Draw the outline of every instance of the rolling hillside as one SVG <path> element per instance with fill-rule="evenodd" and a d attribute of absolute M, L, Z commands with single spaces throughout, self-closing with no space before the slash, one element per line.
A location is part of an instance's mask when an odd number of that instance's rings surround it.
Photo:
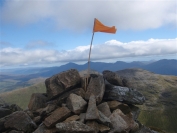
<path fill-rule="evenodd" d="M 14 104 L 12 103 L 19 105 L 22 109 L 26 109 L 28 105 L 29 101 L 31 97 L 31 94 L 36 93 L 45 93 L 46 91 L 45 85 L 44 82 L 40 82 L 42 83 L 38 83 L 34 84 L 31 86 L 19 89 L 14 90 L 12 91 L 1 93 L 0 94 L 0 99 L 1 99 L 6 102 L 9 103 Z"/>

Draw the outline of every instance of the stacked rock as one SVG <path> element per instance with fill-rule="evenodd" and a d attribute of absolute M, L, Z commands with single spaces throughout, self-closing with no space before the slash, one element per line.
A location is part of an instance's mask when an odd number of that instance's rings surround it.
<path fill-rule="evenodd" d="M 80 77 L 79 72 L 74 69 L 70 69 L 72 70 L 65 71 L 55 75 L 45 80 L 46 88 L 46 94 L 36 93 L 32 94 L 27 110 L 23 111 L 17 111 L 7 116 L 0 119 L 0 131 L 6 133 L 28 133 L 32 132 L 37 133 L 99 133 L 141 133 L 147 131 L 150 133 L 155 133 L 149 129 L 143 126 L 137 121 L 138 115 L 140 111 L 138 107 L 134 106 L 136 104 L 142 105 L 145 101 L 145 97 L 140 93 L 134 89 L 128 88 L 124 86 L 119 86 L 115 85 L 115 80 L 118 79 L 116 82 L 121 82 L 124 80 L 115 78 L 113 84 L 108 75 L 108 71 L 104 71 L 102 75 L 96 74 L 91 74 L 89 79 L 89 83 L 86 90 L 84 90 L 84 77 Z"/>

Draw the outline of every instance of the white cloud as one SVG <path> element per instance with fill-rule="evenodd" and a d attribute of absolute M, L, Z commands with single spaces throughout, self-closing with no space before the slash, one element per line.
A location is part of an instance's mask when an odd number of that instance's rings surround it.
<path fill-rule="evenodd" d="M 11 22 L 24 25 L 27 24 L 35 23 L 47 20 L 53 21 L 59 29 L 64 29 L 81 30 L 90 29 L 93 25 L 93 18 L 97 18 L 105 24 L 108 25 L 115 25 L 119 29 L 128 29 L 141 30 L 151 28 L 157 28 L 166 25 L 176 26 L 177 19 L 176 16 L 176 12 L 177 4 L 176 0 L 142 0 L 144 1 L 136 0 L 101 0 L 103 1 L 97 0 L 96 1 L 90 0 L 58 0 L 60 1 L 52 0 L 7 0 L 1 9 L 1 18 L 3 22 Z"/>
<path fill-rule="evenodd" d="M 144 56 L 144 57 L 148 56 L 165 55 L 163 56 L 170 54 L 176 54 L 177 52 L 177 38 L 173 39 L 150 39 L 146 41 L 134 41 L 125 43 L 114 40 L 112 40 L 108 41 L 103 44 L 99 45 L 94 45 L 92 48 L 91 60 L 93 61 L 96 60 L 115 59 L 126 57 L 131 57 L 131 58 Z M 11 47 L 4 48 L 0 50 L 0 61 L 1 67 L 6 66 L 14 66 L 26 64 L 31 65 L 48 64 L 64 62 L 82 61 L 86 62 L 88 58 L 89 48 L 91 46 L 87 45 L 89 46 L 81 46 L 77 47 L 74 49 L 65 51 L 47 50 L 27 50 L 16 48 L 9 48 Z"/>

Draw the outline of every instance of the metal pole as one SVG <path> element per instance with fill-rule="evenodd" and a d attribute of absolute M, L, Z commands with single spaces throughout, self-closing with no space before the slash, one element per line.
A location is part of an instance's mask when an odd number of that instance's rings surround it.
<path fill-rule="evenodd" d="M 85 91 L 87 91 L 87 85 L 89 84 L 90 70 L 90 61 L 91 49 L 94 35 L 94 30 L 95 22 L 95 18 L 94 21 L 93 32 L 91 41 L 89 54 L 88 63 L 88 70 L 87 75 L 85 79 Z"/>
<path fill-rule="evenodd" d="M 94 32 L 93 32 L 91 41 L 89 54 L 88 63 L 88 77 L 90 74 L 90 60 L 91 50 L 93 39 L 94 35 Z"/>

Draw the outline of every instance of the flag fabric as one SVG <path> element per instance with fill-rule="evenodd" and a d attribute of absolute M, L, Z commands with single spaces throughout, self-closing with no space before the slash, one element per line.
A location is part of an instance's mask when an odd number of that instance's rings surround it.
<path fill-rule="evenodd" d="M 100 32 L 113 33 L 115 34 L 116 33 L 116 29 L 115 26 L 109 27 L 102 24 L 99 20 L 95 18 L 94 23 L 93 32 Z"/>

